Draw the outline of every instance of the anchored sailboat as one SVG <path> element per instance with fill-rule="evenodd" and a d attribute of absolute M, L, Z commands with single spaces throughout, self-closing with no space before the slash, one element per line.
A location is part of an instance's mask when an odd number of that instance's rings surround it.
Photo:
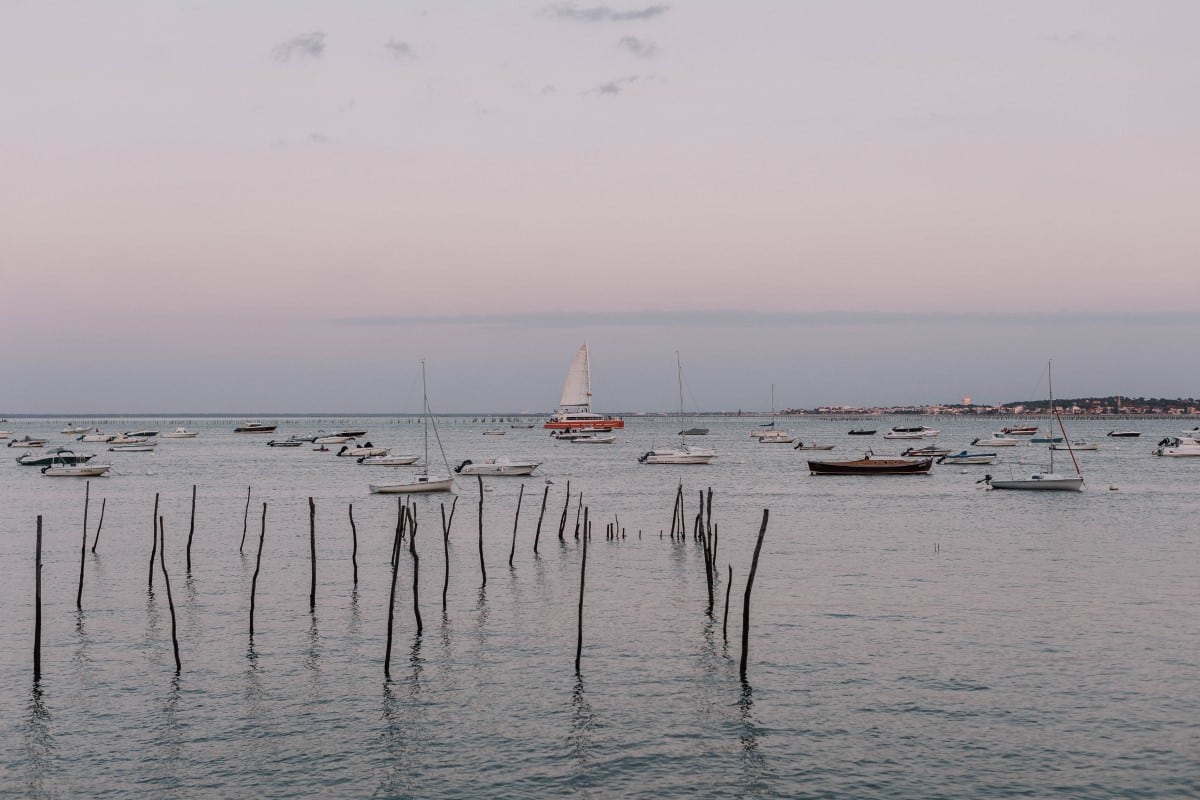
<path fill-rule="evenodd" d="M 1082 491 L 1084 480 L 1061 418 L 1053 402 L 1051 363 L 1048 362 L 1049 407 L 1058 424 L 1075 468 L 1076 477 L 1054 472 L 1054 447 L 1049 448 L 1050 460 L 1049 470 L 1037 472 L 1028 478 L 1004 480 L 994 480 L 989 474 L 982 480 L 992 489 L 1070 491 Z"/>
<path fill-rule="evenodd" d="M 679 445 L 673 449 L 654 449 L 647 452 L 638 458 L 639 463 L 650 464 L 708 464 L 717 455 L 714 449 L 689 445 L 682 438 L 684 434 L 680 432 L 681 439 Z M 677 350 L 677 377 L 679 389 L 679 418 L 681 427 L 684 423 L 683 386 L 681 359 Z"/>
<path fill-rule="evenodd" d="M 574 355 L 565 380 L 558 411 L 544 424 L 544 428 L 555 430 L 568 430 L 587 427 L 608 430 L 624 427 L 624 421 L 619 418 L 592 413 L 591 406 L 590 364 L 587 341 L 585 341 Z"/>
<path fill-rule="evenodd" d="M 424 465 L 420 472 L 405 480 L 383 484 L 369 484 L 370 493 L 395 494 L 452 491 L 454 484 L 453 476 L 443 454 L 443 461 L 446 465 L 445 473 L 429 474 L 429 423 L 430 413 L 426 387 L 425 361 L 421 360 L 424 437 Z"/>

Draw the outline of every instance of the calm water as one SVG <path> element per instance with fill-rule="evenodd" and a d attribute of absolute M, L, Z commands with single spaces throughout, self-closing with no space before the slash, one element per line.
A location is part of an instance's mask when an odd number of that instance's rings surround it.
<path fill-rule="evenodd" d="M 679 428 L 674 420 L 634 419 L 611 447 L 556 444 L 539 428 L 481 437 L 493 424 L 443 419 L 440 431 L 451 462 L 496 455 L 545 459 L 534 478 L 485 478 L 483 521 L 487 582 L 483 587 L 478 557 L 479 496 L 474 478 L 461 479 L 451 537 L 448 609 L 441 613 L 443 558 L 438 508 L 450 495 L 418 497 L 419 602 L 425 635 L 415 636 L 411 558 L 401 557 L 391 683 L 382 675 L 396 497 L 368 495 L 367 484 L 393 472 L 310 450 L 267 448 L 268 436 L 232 434 L 236 419 L 92 421 L 106 430 L 187 425 L 202 431 L 196 440 L 161 440 L 156 454 L 105 453 L 105 445 L 78 446 L 115 465 L 112 476 L 91 481 L 89 546 L 106 499 L 99 553 L 87 556 L 82 615 L 75 610 L 85 482 L 44 478 L 35 468 L 0 465 L 0 795 L 43 797 L 484 797 L 1090 797 L 1195 797 L 1200 795 L 1200 560 L 1197 530 L 1200 460 L 1150 457 L 1155 442 L 1195 421 L 1137 421 L 1141 439 L 1103 439 L 1113 423 L 1072 421 L 1071 434 L 1101 440 L 1101 451 L 1079 454 L 1089 488 L 1081 494 L 982 491 L 976 479 L 1025 472 L 1045 460 L 1041 448 L 1001 448 L 1003 465 L 937 468 L 927 477 L 851 478 L 809 476 L 803 452 L 750 440 L 751 419 L 706 420 L 721 458 L 709 467 L 641 466 L 635 457 Z M 723 577 L 714 618 L 707 617 L 703 558 L 695 545 L 660 539 L 682 478 L 692 518 L 699 489 L 713 487 L 721 569 L 734 569 L 728 646 L 722 636 Z M 579 566 L 572 500 L 565 544 L 556 537 L 568 479 L 583 495 L 595 527 L 589 549 L 582 678 L 573 671 Z M 421 428 L 405 419 L 283 420 L 277 436 L 361 423 L 377 445 L 419 453 Z M 162 576 L 147 593 L 154 493 L 159 492 L 184 671 L 175 677 Z M 792 420 L 801 438 L 837 444 L 833 457 L 898 451 L 909 443 L 846 436 L 863 422 Z M 763 508 L 772 512 L 755 587 L 748 684 L 737 677 L 742 591 Z M 31 673 L 35 515 L 45 518 L 43 680 L 35 689 Z M 987 422 L 882 418 L 870 426 L 926 422 L 944 430 L 938 442 L 959 448 L 990 430 Z M 250 584 L 263 502 L 269 505 L 253 645 L 246 636 Z M 317 612 L 309 614 L 308 501 L 317 507 Z M 5 428 L 65 441 L 60 420 L 12 420 Z M 191 485 L 199 486 L 191 575 L 184 570 Z M 552 481 L 538 558 L 531 549 L 546 477 Z M 352 585 L 349 503 L 359 530 L 359 585 Z M 513 569 L 507 566 L 519 486 L 525 485 Z M 252 496 L 245 554 L 238 554 L 248 485 Z M 606 542 L 603 525 L 618 518 L 626 538 Z"/>

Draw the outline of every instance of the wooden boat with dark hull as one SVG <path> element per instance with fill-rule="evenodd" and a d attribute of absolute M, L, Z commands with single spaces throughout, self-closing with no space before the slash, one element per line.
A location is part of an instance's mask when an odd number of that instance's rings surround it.
<path fill-rule="evenodd" d="M 874 457 L 869 454 L 860 459 L 847 461 L 821 461 L 809 460 L 808 463 L 811 474 L 821 475 L 926 474 L 930 472 L 933 462 L 932 458 L 913 459 L 903 458 Z"/>

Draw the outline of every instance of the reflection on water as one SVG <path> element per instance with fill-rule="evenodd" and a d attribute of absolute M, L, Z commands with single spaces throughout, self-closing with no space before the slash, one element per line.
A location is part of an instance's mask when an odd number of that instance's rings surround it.
<path fill-rule="evenodd" d="M 59 793 L 56 787 L 50 782 L 54 774 L 53 767 L 56 756 L 56 746 L 52 729 L 52 719 L 44 701 L 41 685 L 34 684 L 28 696 L 24 730 L 25 773 L 26 775 L 25 786 L 27 796 L 35 798 L 50 798 L 57 797 Z"/>

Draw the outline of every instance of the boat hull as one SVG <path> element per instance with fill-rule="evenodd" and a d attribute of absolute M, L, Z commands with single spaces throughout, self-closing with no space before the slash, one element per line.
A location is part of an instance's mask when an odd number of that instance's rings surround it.
<path fill-rule="evenodd" d="M 586 420 L 549 420 L 543 425 L 544 429 L 559 430 L 574 430 L 584 428 L 594 428 L 606 430 L 624 428 L 624 420 L 617 418 L 598 418 Z"/>
<path fill-rule="evenodd" d="M 877 458 L 867 458 L 851 461 L 807 461 L 812 475 L 883 475 L 926 474 L 930 472 L 933 462 L 933 458 L 911 459 Z"/>
<path fill-rule="evenodd" d="M 533 473 L 539 464 L 471 464 L 461 468 L 458 474 L 469 475 L 510 476 L 527 476 Z"/>
<path fill-rule="evenodd" d="M 991 489 L 1002 490 L 1067 491 L 1082 491 L 1084 481 L 1082 477 L 1038 478 L 1034 477 L 1029 479 L 1009 480 L 992 480 L 988 482 Z"/>
<path fill-rule="evenodd" d="M 401 494 L 452 491 L 454 482 L 452 477 L 443 478 L 424 476 L 416 476 L 413 480 L 402 482 L 386 484 L 369 484 L 370 493 L 385 494 Z"/>
<path fill-rule="evenodd" d="M 95 477 L 104 476 L 107 471 L 111 469 L 111 465 L 84 465 L 49 466 L 43 467 L 41 473 L 49 477 Z"/>

